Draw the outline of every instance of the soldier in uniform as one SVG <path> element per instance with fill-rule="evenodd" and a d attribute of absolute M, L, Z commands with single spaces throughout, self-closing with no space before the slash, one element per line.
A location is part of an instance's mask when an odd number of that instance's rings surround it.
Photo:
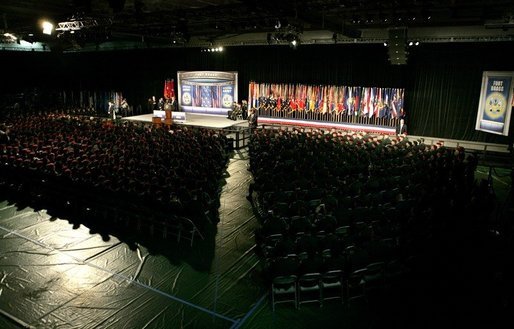
<path fill-rule="evenodd" d="M 251 108 L 250 113 L 248 117 L 248 121 L 250 130 L 253 132 L 253 130 L 257 128 L 258 118 L 258 116 L 255 108 Z"/>
<path fill-rule="evenodd" d="M 243 99 L 241 109 L 242 113 L 242 117 L 245 121 L 248 117 L 248 104 L 246 100 L 244 100 Z"/>

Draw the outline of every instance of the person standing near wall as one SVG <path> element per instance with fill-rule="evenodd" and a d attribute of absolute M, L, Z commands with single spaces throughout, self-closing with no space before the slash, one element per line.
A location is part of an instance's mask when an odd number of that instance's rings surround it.
<path fill-rule="evenodd" d="M 242 116 L 243 120 L 247 120 L 248 116 L 248 105 L 246 100 L 244 100 L 243 99 L 241 108 L 242 112 Z"/>
<path fill-rule="evenodd" d="M 251 108 L 250 113 L 248 117 L 248 121 L 250 130 L 252 131 L 257 128 L 258 118 L 255 108 Z"/>
<path fill-rule="evenodd" d="M 399 123 L 396 128 L 396 134 L 399 135 L 403 135 L 403 136 L 407 135 L 407 125 L 405 123 L 404 118 L 400 119 Z"/>

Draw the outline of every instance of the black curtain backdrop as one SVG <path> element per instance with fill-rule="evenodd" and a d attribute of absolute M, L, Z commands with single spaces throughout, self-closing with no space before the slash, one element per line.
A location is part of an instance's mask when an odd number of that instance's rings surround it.
<path fill-rule="evenodd" d="M 410 133 L 418 135 L 500 143 L 507 144 L 509 138 L 474 130 L 478 108 L 483 71 L 514 71 L 512 43 L 489 43 L 437 44 L 430 44 L 422 45 L 414 49 L 409 59 L 409 82 L 406 92 L 406 107 L 408 111 L 409 127 Z"/>
<path fill-rule="evenodd" d="M 76 90 L 121 91 L 131 105 L 146 108 L 146 100 L 153 95 L 162 97 L 164 79 L 176 77 L 176 71 L 207 70 L 238 71 L 239 75 L 239 100 L 247 98 L 249 81 L 366 86 L 405 88 L 405 106 L 410 134 L 426 136 L 501 143 L 505 144 L 509 141 L 505 137 L 474 131 L 483 70 L 514 71 L 513 42 L 493 43 L 476 43 L 423 44 L 416 47 L 410 47 L 408 65 L 396 66 L 388 64 L 386 46 L 375 44 L 300 45 L 296 50 L 286 46 L 262 46 L 228 47 L 221 53 L 201 52 L 199 48 L 147 49 L 74 53 L 0 52 L 0 61 L 5 67 L 0 84 L 0 94 L 9 94 L 36 89 L 41 94 L 64 90 Z"/>

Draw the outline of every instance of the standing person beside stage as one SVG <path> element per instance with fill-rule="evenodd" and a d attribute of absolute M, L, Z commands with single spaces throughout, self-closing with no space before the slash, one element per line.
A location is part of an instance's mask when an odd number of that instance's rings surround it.
<path fill-rule="evenodd" d="M 241 108 L 242 114 L 243 121 L 244 119 L 245 121 L 248 117 L 248 105 L 246 100 L 244 100 L 243 99 Z"/>
<path fill-rule="evenodd" d="M 179 111 L 177 104 L 177 101 L 175 97 L 173 95 L 171 98 L 171 107 L 172 111 Z"/>
<path fill-rule="evenodd" d="M 407 134 L 407 125 L 405 123 L 403 118 L 401 119 L 400 119 L 399 123 L 396 128 L 396 133 L 397 135 L 401 135 L 406 136 Z"/>
<path fill-rule="evenodd" d="M 154 105 L 152 98 L 153 97 L 150 97 L 147 102 L 147 111 L 148 113 L 152 113 L 154 109 L 153 106 L 154 106 L 153 103 Z"/>
<path fill-rule="evenodd" d="M 152 96 L 152 111 L 154 111 L 158 110 L 157 101 L 155 96 Z"/>
<path fill-rule="evenodd" d="M 255 108 L 251 108 L 250 113 L 248 117 L 248 121 L 250 130 L 253 132 L 257 127 L 258 120 L 258 116 Z"/>
<path fill-rule="evenodd" d="M 108 114 L 113 120 L 116 119 L 116 114 L 115 103 L 113 101 L 109 101 L 108 104 Z"/>
<path fill-rule="evenodd" d="M 126 99 L 124 98 L 122 98 L 121 105 L 120 104 L 122 116 L 128 116 L 129 112 L 129 105 Z"/>

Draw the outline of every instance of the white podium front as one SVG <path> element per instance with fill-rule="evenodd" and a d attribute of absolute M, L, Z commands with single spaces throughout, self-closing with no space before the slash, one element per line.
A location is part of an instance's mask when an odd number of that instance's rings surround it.
<path fill-rule="evenodd" d="M 153 113 L 153 117 L 160 117 L 161 119 L 165 119 L 165 111 L 163 110 L 154 110 Z"/>
<path fill-rule="evenodd" d="M 176 111 L 172 112 L 172 118 L 174 122 L 183 123 L 186 121 L 186 112 L 174 112 Z"/>

